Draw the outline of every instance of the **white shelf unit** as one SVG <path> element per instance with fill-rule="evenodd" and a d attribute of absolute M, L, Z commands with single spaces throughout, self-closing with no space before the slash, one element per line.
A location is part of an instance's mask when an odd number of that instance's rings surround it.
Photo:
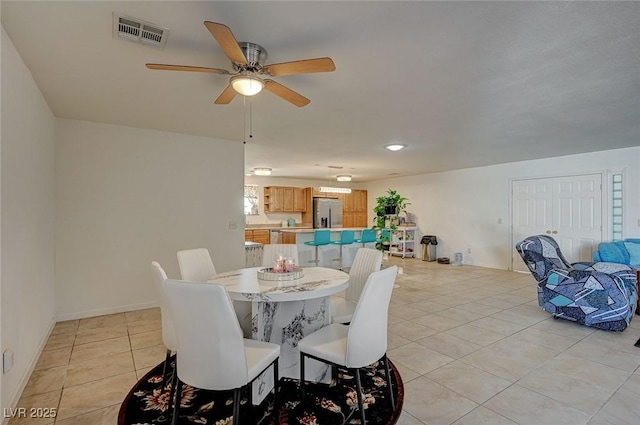
<path fill-rule="evenodd" d="M 389 248 L 389 252 L 391 255 L 400 256 L 403 258 L 411 257 L 412 258 L 416 256 L 416 233 L 417 227 L 399 226 L 396 230 L 392 231 L 391 243 Z"/>

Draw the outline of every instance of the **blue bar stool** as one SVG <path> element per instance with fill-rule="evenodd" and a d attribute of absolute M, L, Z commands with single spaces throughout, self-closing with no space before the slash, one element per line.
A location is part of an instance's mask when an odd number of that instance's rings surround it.
<path fill-rule="evenodd" d="M 362 243 L 363 247 L 365 247 L 367 243 L 372 243 L 377 242 L 377 232 L 375 229 L 371 229 L 367 228 L 368 229 L 363 229 L 361 232 L 361 236 L 360 238 L 355 240 L 354 242 L 357 243 Z"/>
<path fill-rule="evenodd" d="M 308 246 L 315 246 L 315 260 L 311 260 L 308 262 L 315 262 L 316 268 L 319 264 L 318 249 L 319 246 L 328 245 L 331 243 L 330 236 L 330 230 L 316 230 L 314 233 L 314 241 L 305 241 L 304 244 Z"/>
<path fill-rule="evenodd" d="M 339 269 L 342 270 L 343 268 L 343 245 L 350 245 L 354 243 L 355 232 L 352 230 L 342 230 L 340 240 L 335 241 L 331 241 L 331 244 L 340 246 L 340 255 L 339 259 L 340 265 Z"/>

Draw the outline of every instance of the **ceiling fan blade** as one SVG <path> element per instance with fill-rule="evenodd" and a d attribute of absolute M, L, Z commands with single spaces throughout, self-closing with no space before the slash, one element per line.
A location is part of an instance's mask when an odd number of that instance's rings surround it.
<path fill-rule="evenodd" d="M 310 103 L 309 99 L 286 87 L 272 80 L 265 80 L 265 89 L 271 92 L 285 100 L 299 107 L 304 107 Z"/>
<path fill-rule="evenodd" d="M 206 73 L 225 74 L 229 74 L 228 70 L 223 69 L 213 68 L 200 67 L 190 66 L 177 65 L 159 64 L 147 63 L 146 67 L 153 70 L 159 70 L 182 71 L 197 72 Z"/>
<path fill-rule="evenodd" d="M 331 58 L 326 57 L 324 58 L 311 59 L 267 65 L 266 68 L 266 72 L 273 76 L 279 76 L 309 73 L 330 72 L 335 71 L 336 68 L 334 63 Z"/>
<path fill-rule="evenodd" d="M 248 64 L 248 62 L 231 30 L 228 26 L 218 23 L 207 21 L 205 21 L 204 24 L 216 40 L 228 57 L 234 62 L 242 64 Z"/>
<path fill-rule="evenodd" d="M 233 100 L 236 95 L 236 92 L 231 85 L 228 85 L 227 87 L 214 102 L 216 104 L 228 104 Z"/>

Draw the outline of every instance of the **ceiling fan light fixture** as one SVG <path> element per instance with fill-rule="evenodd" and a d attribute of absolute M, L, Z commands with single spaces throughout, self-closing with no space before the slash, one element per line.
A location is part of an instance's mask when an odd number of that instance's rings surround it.
<path fill-rule="evenodd" d="M 272 172 L 272 169 L 270 168 L 255 168 L 254 171 L 254 175 L 259 176 L 270 176 Z"/>
<path fill-rule="evenodd" d="M 263 90 L 264 86 L 264 81 L 260 78 L 252 75 L 242 74 L 231 77 L 230 83 L 234 90 L 240 94 L 246 96 L 252 96 L 257 94 Z"/>
<path fill-rule="evenodd" d="M 352 180 L 352 176 L 350 175 L 337 175 L 337 181 L 342 182 L 348 182 Z"/>
<path fill-rule="evenodd" d="M 406 146 L 407 145 L 399 144 L 390 144 L 385 146 L 386 149 L 392 151 L 398 151 L 405 148 Z"/>

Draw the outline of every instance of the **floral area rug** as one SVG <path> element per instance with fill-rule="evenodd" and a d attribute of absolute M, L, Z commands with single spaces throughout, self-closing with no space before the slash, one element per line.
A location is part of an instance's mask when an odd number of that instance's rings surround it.
<path fill-rule="evenodd" d="M 240 425 L 344 425 L 361 423 L 357 403 L 355 376 L 347 371 L 340 369 L 337 385 L 307 383 L 305 403 L 300 402 L 298 380 L 284 378 L 280 379 L 280 392 L 275 407 L 272 393 L 258 406 L 252 406 L 248 399 L 248 390 L 243 391 L 241 400 L 240 417 Z M 123 402 L 119 414 L 118 425 L 153 425 L 170 423 L 170 411 L 168 410 L 169 388 L 162 390 L 162 378 L 163 362 L 154 368 L 137 382 Z M 403 383 L 395 366 L 390 362 L 393 390 L 397 406 L 392 410 L 388 397 L 384 366 L 381 361 L 369 367 L 361 370 L 361 376 L 367 425 L 394 425 L 401 413 L 404 395 Z M 182 394 L 179 425 L 201 424 L 212 425 L 233 425 L 232 415 L 233 407 L 233 391 L 216 392 L 197 389 L 184 384 Z"/>

